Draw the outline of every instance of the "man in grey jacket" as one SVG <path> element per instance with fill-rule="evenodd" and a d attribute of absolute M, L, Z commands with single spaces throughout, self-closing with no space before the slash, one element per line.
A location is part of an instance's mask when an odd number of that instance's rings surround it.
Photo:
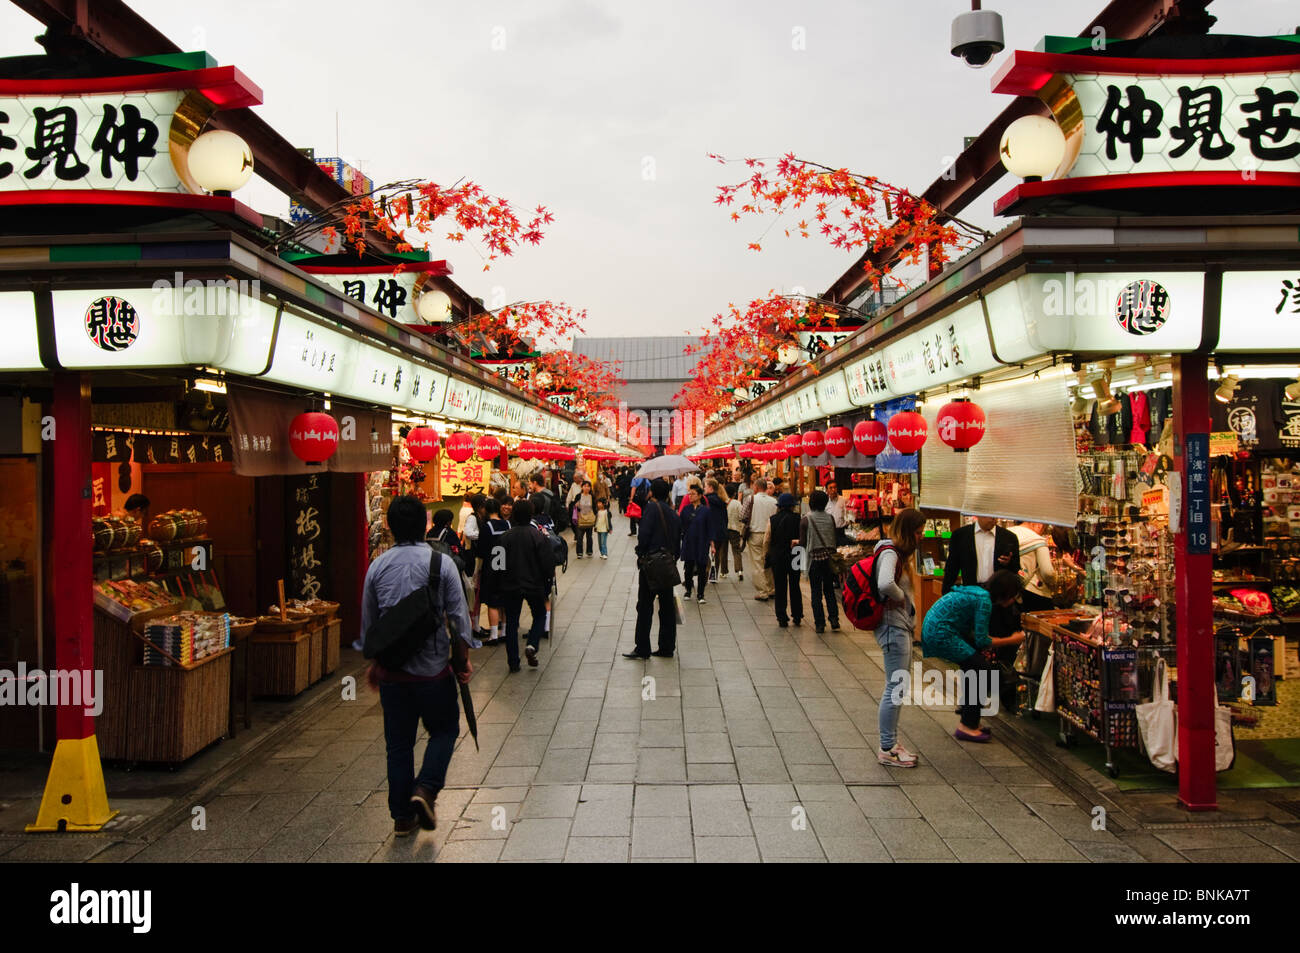
<path fill-rule="evenodd" d="M 378 687 L 384 718 L 390 810 L 396 836 L 410 836 L 418 826 L 430 831 L 436 828 L 435 799 L 442 788 L 459 731 L 460 716 L 457 681 L 467 684 L 473 674 L 467 650 L 482 645 L 473 636 L 460 575 L 451 558 L 441 557 L 437 587 L 438 600 L 459 635 L 453 639 L 443 623 L 436 626 L 420 650 L 397 670 L 388 670 L 372 662 L 369 681 Z M 363 592 L 361 627 L 363 634 L 383 614 L 410 593 L 428 585 L 433 551 L 423 538 L 429 518 L 423 504 L 413 496 L 401 496 L 391 502 L 386 519 L 397 544 L 376 558 L 367 571 Z M 414 746 L 421 721 L 430 735 L 418 779 L 414 771 Z"/>

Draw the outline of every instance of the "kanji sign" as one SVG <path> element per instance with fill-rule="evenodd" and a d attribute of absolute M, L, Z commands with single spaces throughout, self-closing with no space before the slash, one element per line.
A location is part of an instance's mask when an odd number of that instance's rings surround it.
<path fill-rule="evenodd" d="M 1185 446 L 1186 451 L 1187 487 L 1184 509 L 1186 514 L 1187 552 L 1194 554 L 1209 554 L 1211 549 L 1210 458 L 1210 435 L 1205 433 L 1187 434 Z"/>
<path fill-rule="evenodd" d="M 492 462 L 472 459 L 459 463 L 444 454 L 438 460 L 438 476 L 440 493 L 445 496 L 464 496 L 487 491 L 492 470 Z"/>
<path fill-rule="evenodd" d="M 329 569 L 327 564 L 330 551 L 330 537 L 328 475 L 316 473 L 285 478 L 287 529 L 286 557 L 288 562 L 286 574 L 286 595 L 290 598 L 307 600 L 329 597 Z"/>
<path fill-rule="evenodd" d="M 140 318 L 135 308 L 126 299 L 114 296 L 104 296 L 95 299 L 87 309 L 85 316 L 85 330 L 91 341 L 102 350 L 113 352 L 124 350 L 134 343 L 140 332 Z"/>

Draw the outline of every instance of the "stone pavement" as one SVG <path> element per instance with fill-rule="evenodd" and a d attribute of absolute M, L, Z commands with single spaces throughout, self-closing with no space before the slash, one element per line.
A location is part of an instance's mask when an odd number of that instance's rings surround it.
<path fill-rule="evenodd" d="M 509 675 L 503 649 L 477 652 L 472 690 L 479 716 L 479 752 L 464 734 L 437 804 L 438 830 L 399 840 L 392 837 L 386 802 L 385 755 L 379 698 L 360 678 L 356 701 L 329 700 L 205 797 L 206 830 L 193 830 L 185 804 L 157 838 L 105 837 L 95 849 L 49 846 L 71 859 L 161 861 L 697 861 L 1007 861 L 1300 860 L 1300 831 L 1273 822 L 1223 826 L 1172 824 L 1158 830 L 1094 830 L 1090 807 L 997 740 L 988 745 L 961 744 L 950 736 L 956 719 L 951 708 L 903 710 L 901 739 L 922 761 L 916 770 L 887 769 L 875 763 L 877 698 L 885 679 L 872 635 L 851 629 L 814 635 L 809 614 L 802 628 L 778 629 L 771 604 L 754 601 L 751 583 L 729 579 L 709 587 L 707 605 L 685 604 L 677 658 L 639 662 L 620 658 L 632 645 L 636 573 L 630 538 L 612 533 L 610 560 L 575 560 L 562 577 L 555 635 L 542 645 L 540 668 Z M 0 859 L 56 859 L 36 844 L 25 844 Z"/>

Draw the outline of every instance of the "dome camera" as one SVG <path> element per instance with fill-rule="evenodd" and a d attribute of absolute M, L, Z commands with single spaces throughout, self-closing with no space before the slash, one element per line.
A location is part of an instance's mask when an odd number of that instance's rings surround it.
<path fill-rule="evenodd" d="M 951 30 L 951 51 L 954 56 L 961 57 L 971 68 L 981 68 L 987 65 L 997 53 L 1003 50 L 1005 43 L 1001 16 L 994 11 L 984 10 L 976 8 L 955 18 Z"/>

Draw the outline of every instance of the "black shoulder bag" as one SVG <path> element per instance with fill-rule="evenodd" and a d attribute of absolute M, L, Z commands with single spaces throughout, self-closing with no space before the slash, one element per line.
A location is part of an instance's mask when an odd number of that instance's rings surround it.
<path fill-rule="evenodd" d="M 661 548 L 640 558 L 640 566 L 642 574 L 648 588 L 654 591 L 673 588 L 682 582 L 676 561 L 666 548 Z M 666 543 L 667 537 L 666 520 L 663 515 L 661 503 L 657 500 L 653 504 L 658 516 Z"/>
<path fill-rule="evenodd" d="M 364 636 L 363 655 L 365 659 L 372 659 L 388 670 L 398 670 L 421 650 L 428 639 L 436 630 L 442 616 L 442 607 L 439 601 L 441 555 L 435 548 L 431 558 L 428 584 L 409 593 L 386 611 L 372 624 Z"/>

